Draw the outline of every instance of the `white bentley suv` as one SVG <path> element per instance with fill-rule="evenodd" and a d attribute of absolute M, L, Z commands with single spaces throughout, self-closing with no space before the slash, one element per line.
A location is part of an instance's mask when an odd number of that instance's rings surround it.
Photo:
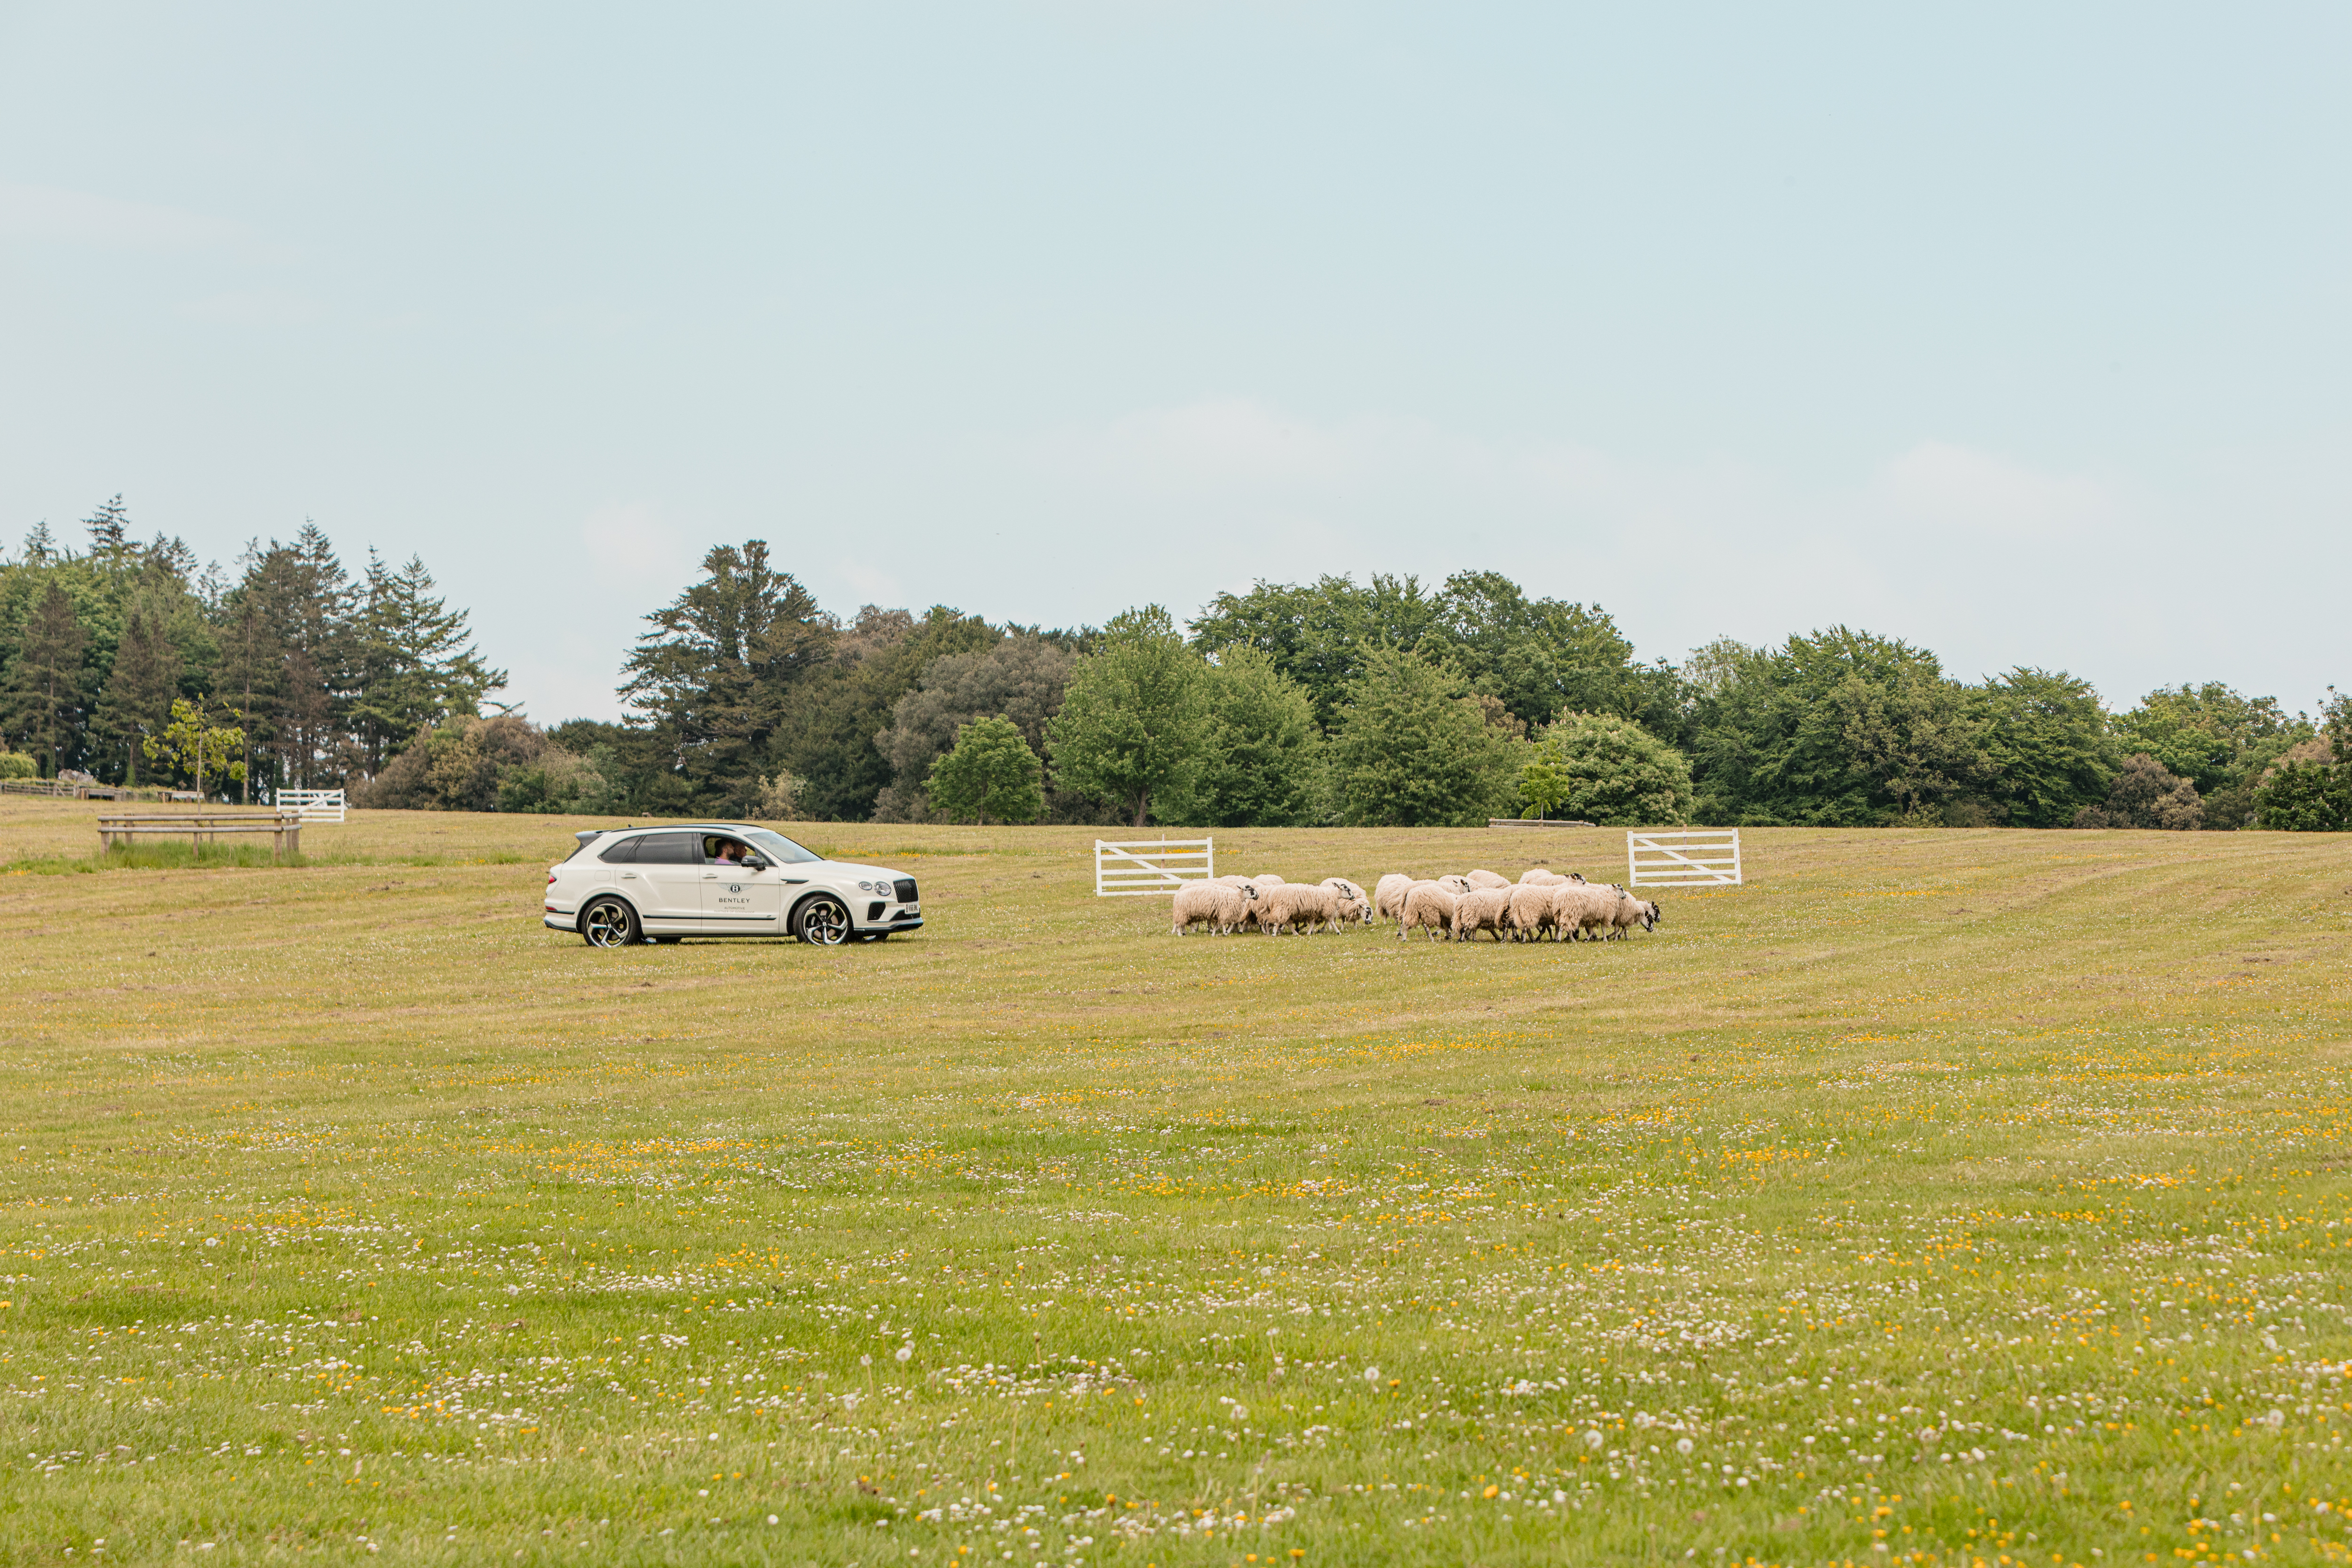
<path fill-rule="evenodd" d="M 887 868 L 831 861 L 767 828 L 744 824 L 698 824 L 584 831 L 572 856 L 549 869 L 542 923 L 557 931 L 576 931 L 592 947 L 616 947 L 642 942 L 673 942 L 685 936 L 792 936 L 820 946 L 880 940 L 923 925 L 916 880 Z"/>

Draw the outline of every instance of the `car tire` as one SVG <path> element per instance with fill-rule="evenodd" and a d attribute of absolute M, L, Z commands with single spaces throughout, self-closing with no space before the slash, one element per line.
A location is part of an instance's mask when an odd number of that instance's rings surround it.
<path fill-rule="evenodd" d="M 622 900 L 607 898 L 593 900 L 580 911 L 575 922 L 583 941 L 592 947 L 609 949 L 634 944 L 644 940 L 641 927 L 634 909 Z"/>
<path fill-rule="evenodd" d="M 793 933 L 802 942 L 824 947 L 840 946 L 853 935 L 851 918 L 846 906 L 830 896 L 821 895 L 808 900 L 796 910 L 793 918 Z"/>

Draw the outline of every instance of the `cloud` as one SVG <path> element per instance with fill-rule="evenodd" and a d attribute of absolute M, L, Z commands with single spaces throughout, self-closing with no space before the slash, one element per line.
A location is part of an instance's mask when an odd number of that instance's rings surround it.
<path fill-rule="evenodd" d="M 188 303 L 181 308 L 181 314 L 194 319 L 242 326 L 279 326 L 300 325 L 318 320 L 323 312 L 320 303 L 309 297 L 281 290 L 254 289 L 229 291 Z"/>
<path fill-rule="evenodd" d="M 1885 465 L 1877 476 L 1873 496 L 1898 513 L 1959 531 L 2021 540 L 2080 532 L 2111 527 L 2120 517 L 2117 499 L 2105 485 L 2082 476 L 2044 474 L 1992 455 L 1944 442 L 1923 442 Z"/>
<path fill-rule="evenodd" d="M 180 250 L 212 248 L 258 249 L 249 232 L 237 224 L 175 206 L 131 202 L 55 187 L 0 183 L 0 236 L 111 248 Z"/>
<path fill-rule="evenodd" d="M 675 584 L 659 590 L 663 602 L 694 577 L 701 552 L 650 502 L 613 502 L 593 510 L 581 525 L 580 533 L 593 574 L 603 585 L 645 592 L 651 586 Z"/>

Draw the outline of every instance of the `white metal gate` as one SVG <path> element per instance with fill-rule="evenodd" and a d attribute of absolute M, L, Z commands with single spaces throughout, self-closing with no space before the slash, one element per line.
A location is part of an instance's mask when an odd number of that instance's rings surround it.
<path fill-rule="evenodd" d="M 1171 894 L 1181 882 L 1214 878 L 1213 839 L 1163 840 L 1114 843 L 1096 840 L 1097 896 L 1143 896 Z"/>
<path fill-rule="evenodd" d="M 280 809 L 299 812 L 302 822 L 345 822 L 346 791 L 341 788 L 331 790 L 278 789 L 276 793 L 274 804 Z"/>
<path fill-rule="evenodd" d="M 1742 885 L 1739 832 L 1736 829 L 1628 833 L 1629 886 L 1681 886 Z"/>

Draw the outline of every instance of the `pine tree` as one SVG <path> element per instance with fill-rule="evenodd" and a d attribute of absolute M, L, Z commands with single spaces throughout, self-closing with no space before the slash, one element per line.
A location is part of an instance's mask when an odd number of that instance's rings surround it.
<path fill-rule="evenodd" d="M 257 598 L 240 592 L 234 596 L 221 634 L 222 654 L 218 683 L 225 695 L 238 704 L 245 720 L 247 775 L 240 779 L 240 804 L 249 804 L 253 751 L 257 747 L 268 755 L 275 735 L 272 722 L 283 686 L 284 653 L 264 618 Z"/>
<path fill-rule="evenodd" d="M 747 803 L 757 795 L 771 740 L 780 727 L 790 689 L 829 659 L 838 630 L 797 579 L 771 566 L 766 542 L 752 539 L 740 547 L 715 546 L 703 559 L 705 576 L 667 606 L 646 617 L 657 628 L 644 635 L 624 667 L 628 679 L 620 692 L 653 726 L 659 745 L 702 798 L 720 804 Z"/>
<path fill-rule="evenodd" d="M 138 761 L 144 737 L 159 733 L 171 719 L 171 703 L 178 689 L 180 660 L 178 651 L 152 617 L 135 607 L 129 616 L 92 727 L 107 742 L 122 745 L 126 757 L 125 783 L 138 784 Z"/>
<path fill-rule="evenodd" d="M 26 626 L 12 669 L 9 692 L 16 728 L 48 753 L 50 777 L 58 773 L 63 756 L 76 750 L 84 689 L 81 663 L 86 638 L 70 599 L 53 576 L 47 584 Z"/>
<path fill-rule="evenodd" d="M 92 541 L 92 557 L 102 563 L 113 564 L 132 552 L 129 533 L 129 516 L 121 495 L 119 493 L 99 507 L 92 516 L 83 521 Z"/>
<path fill-rule="evenodd" d="M 432 595 L 436 583 L 419 557 L 414 556 L 396 573 L 371 550 L 358 619 L 356 657 L 357 691 L 350 713 L 371 775 L 379 771 L 388 752 L 396 751 L 425 728 L 451 716 L 477 717 L 483 694 L 505 686 L 505 671 L 488 668 L 468 639 L 468 612 L 447 610 L 445 599 Z"/>

